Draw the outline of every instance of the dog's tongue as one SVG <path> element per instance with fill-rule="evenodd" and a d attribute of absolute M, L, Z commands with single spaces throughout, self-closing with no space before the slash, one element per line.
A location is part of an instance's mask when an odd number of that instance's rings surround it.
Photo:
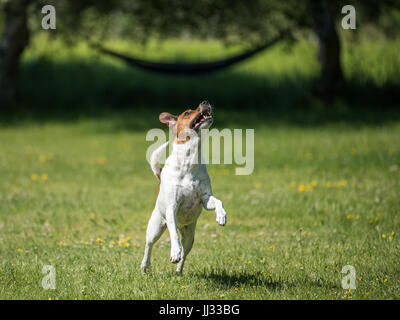
<path fill-rule="evenodd" d="M 206 119 L 203 115 L 202 116 L 198 122 L 196 123 L 195 128 L 199 127 Z"/>

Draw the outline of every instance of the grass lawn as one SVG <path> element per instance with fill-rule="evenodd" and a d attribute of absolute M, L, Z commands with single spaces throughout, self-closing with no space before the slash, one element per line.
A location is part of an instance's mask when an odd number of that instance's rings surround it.
<path fill-rule="evenodd" d="M 321 122 L 310 120 L 313 124 L 285 121 L 274 121 L 273 112 L 265 113 L 225 109 L 221 102 L 228 92 L 218 93 L 212 82 L 246 73 L 250 65 L 241 69 L 188 82 L 187 96 L 177 94 L 177 103 L 171 99 L 165 104 L 159 102 L 156 110 L 124 110 L 97 117 L 78 117 L 64 121 L 57 119 L 18 121 L 0 126 L 0 299 L 320 299 L 400 299 L 400 124 L 398 113 L 379 122 L 369 121 L 358 123 L 350 120 Z M 187 260 L 182 277 L 174 275 L 175 266 L 169 262 L 170 245 L 167 231 L 154 247 L 151 273 L 142 276 L 140 269 L 147 223 L 156 198 L 158 183 L 145 159 L 146 150 L 152 143 L 145 140 L 147 130 L 162 126 L 157 121 L 158 111 L 183 110 L 192 89 L 195 93 L 191 104 L 199 102 L 197 96 L 220 102 L 215 114 L 215 128 L 255 128 L 255 170 L 250 176 L 235 176 L 235 165 L 207 165 L 215 195 L 223 201 L 228 215 L 227 226 L 218 227 L 213 212 L 203 211 L 198 223 L 194 247 Z M 352 264 L 356 271 L 356 290 L 346 291 L 341 287 L 342 267 Z M 56 290 L 44 290 L 41 285 L 43 265 L 53 265 L 56 271 Z M 27 86 L 41 66 L 28 61 L 23 71 L 26 76 L 25 89 L 34 99 L 34 91 Z M 184 85 L 182 78 L 169 85 L 165 79 L 157 78 L 162 84 L 154 94 L 167 95 L 166 91 Z M 49 78 L 45 84 L 57 86 L 57 79 Z M 340 110 L 338 118 L 346 118 L 346 111 Z M 257 82 L 257 92 L 262 91 L 263 82 Z M 208 84 L 203 91 L 199 89 L 201 83 Z M 235 89 L 241 90 L 239 77 Z M 137 73 L 143 81 L 147 76 Z M 311 117 L 318 111 L 309 111 Z M 304 73 L 313 74 L 312 68 Z M 275 68 L 268 63 L 265 68 Z"/>
<path fill-rule="evenodd" d="M 379 128 L 353 128 L 346 126 L 308 129 L 292 127 L 256 128 L 255 145 L 255 170 L 251 176 L 234 176 L 234 166 L 208 165 L 215 194 L 223 200 L 228 214 L 228 225 L 223 228 L 216 225 L 214 213 L 204 211 L 199 220 L 194 247 L 188 259 L 183 276 L 174 276 L 174 266 L 169 261 L 169 244 L 167 231 L 154 248 L 152 273 L 142 277 L 139 269 L 144 247 L 145 228 L 156 197 L 157 182 L 145 160 L 145 151 L 150 142 L 145 142 L 145 132 L 97 132 L 87 120 L 72 124 L 52 124 L 19 128 L 3 128 L 0 132 L 0 148 L 2 156 L 0 166 L 1 223 L 0 228 L 0 297 L 7 299 L 158 299 L 219 299 L 306 299 L 369 298 L 386 299 L 399 298 L 400 274 L 400 225 L 399 180 L 400 176 L 398 138 L 400 134 L 399 123 Z M 351 264 L 356 268 L 357 289 L 347 293 L 341 287 L 341 268 Z M 45 291 L 41 286 L 43 264 L 56 267 L 57 289 Z"/>

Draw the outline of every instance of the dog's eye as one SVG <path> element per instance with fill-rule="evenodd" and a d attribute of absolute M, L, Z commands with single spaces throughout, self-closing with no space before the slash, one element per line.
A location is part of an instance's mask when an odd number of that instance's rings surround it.
<path fill-rule="evenodd" d="M 188 111 L 184 113 L 184 116 L 187 116 L 191 114 L 191 111 Z"/>

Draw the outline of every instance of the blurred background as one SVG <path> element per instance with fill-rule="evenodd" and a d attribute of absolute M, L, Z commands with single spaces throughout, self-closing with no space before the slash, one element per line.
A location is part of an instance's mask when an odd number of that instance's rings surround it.
<path fill-rule="evenodd" d="M 207 0 L 188 1 L 180 0 L 0 0 L 0 298 L 19 299 L 312 299 L 399 299 L 400 263 L 400 140 L 400 1 L 362 0 L 357 1 Z M 156 198 L 158 182 L 146 160 L 146 152 L 153 141 L 146 141 L 146 133 L 153 128 L 167 128 L 157 120 L 159 113 L 166 111 L 177 114 L 195 106 L 207 99 L 214 107 L 214 129 L 254 129 L 254 172 L 247 176 L 235 175 L 236 164 L 207 165 L 215 196 L 223 200 L 228 216 L 227 227 L 219 228 L 212 212 L 205 212 L 199 220 L 194 248 L 189 257 L 183 277 L 175 278 L 169 259 L 169 239 L 167 231 L 154 248 L 152 277 L 141 277 L 139 265 L 143 254 L 146 226 Z M 357 269 L 357 291 L 342 290 L 340 272 L 346 264 Z M 43 264 L 57 267 L 57 290 L 42 290 Z M 341 7 L 351 4 L 356 9 L 356 29 L 343 30 Z M 53 5 L 56 10 L 56 29 L 42 29 L 43 5 Z"/>
<path fill-rule="evenodd" d="M 397 111 L 387 110 L 398 106 L 400 74 L 399 37 L 400 1 L 292 1 L 258 0 L 249 2 L 237 1 L 202 1 L 158 0 L 154 1 L 104 0 L 67 1 L 63 0 L 0 0 L 0 7 L 0 107 L 3 124 L 30 118 L 66 120 L 84 115 L 97 117 L 153 110 L 166 110 L 177 111 L 194 106 L 203 99 L 208 99 L 215 106 L 229 112 L 243 108 L 256 112 L 253 121 L 276 121 L 308 123 L 341 120 L 376 122 L 397 116 Z M 347 4 L 353 5 L 356 10 L 356 30 L 343 30 L 341 7 Z M 40 11 L 46 3 L 56 7 L 56 30 L 43 30 L 41 23 L 45 15 Z M 250 51 L 250 56 L 227 65 L 213 68 L 214 64 Z M 125 63 L 127 58 L 137 58 L 143 67 L 138 69 L 138 62 Z M 259 117 L 260 111 L 266 117 Z"/>

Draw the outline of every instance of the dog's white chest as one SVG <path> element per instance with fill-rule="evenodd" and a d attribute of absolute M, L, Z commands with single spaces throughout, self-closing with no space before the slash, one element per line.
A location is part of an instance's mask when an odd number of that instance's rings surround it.
<path fill-rule="evenodd" d="M 209 178 L 204 164 L 198 164 L 194 162 L 197 155 L 197 149 L 189 143 L 185 146 L 178 146 L 174 145 L 175 149 L 172 154 L 167 160 L 161 175 L 160 201 L 163 206 L 173 205 L 177 205 L 176 219 L 179 225 L 185 225 L 190 224 L 197 219 L 201 212 L 202 206 L 202 195 L 209 185 Z"/>
<path fill-rule="evenodd" d="M 179 207 L 177 213 L 178 224 L 183 224 L 183 225 L 191 223 L 195 218 L 196 220 L 201 211 L 202 207 L 201 198 L 201 189 L 199 180 L 194 180 L 192 181 L 186 181 L 180 186 L 179 191 Z"/>

